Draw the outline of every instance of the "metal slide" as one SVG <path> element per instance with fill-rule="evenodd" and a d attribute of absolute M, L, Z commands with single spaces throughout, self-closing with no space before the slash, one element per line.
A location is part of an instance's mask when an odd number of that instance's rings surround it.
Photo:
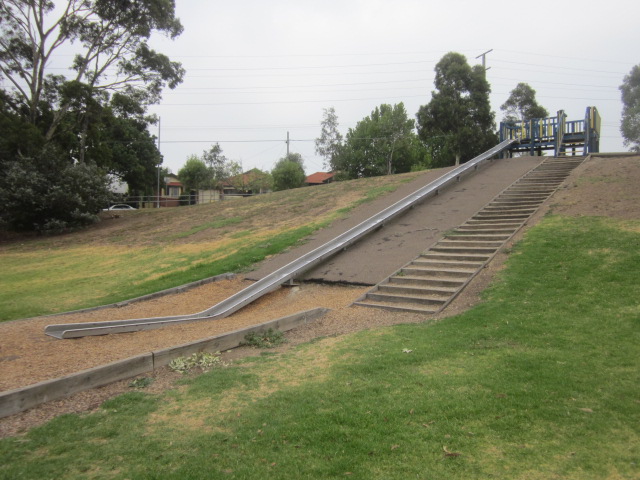
<path fill-rule="evenodd" d="M 45 334 L 61 339 L 76 338 L 93 335 L 100 335 L 131 332 L 157 328 L 178 323 L 223 318 L 229 315 L 305 272 L 356 242 L 369 233 L 381 227 L 413 206 L 430 197 L 438 194 L 440 189 L 458 181 L 462 175 L 476 169 L 482 164 L 507 149 L 518 141 L 509 139 L 502 142 L 495 147 L 452 170 L 446 174 L 323 245 L 295 260 L 223 301 L 202 312 L 186 315 L 88 323 L 57 324 L 45 326 Z"/>

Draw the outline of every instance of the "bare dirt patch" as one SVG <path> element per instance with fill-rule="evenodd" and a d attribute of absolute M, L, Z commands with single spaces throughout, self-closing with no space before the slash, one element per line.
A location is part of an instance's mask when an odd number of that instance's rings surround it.
<path fill-rule="evenodd" d="M 283 288 L 257 301 L 228 318 L 211 322 L 198 322 L 145 332 L 62 341 L 42 335 L 44 326 L 50 323 L 106 320 L 199 312 L 244 287 L 248 282 L 240 279 L 209 284 L 189 291 L 119 308 L 101 310 L 81 315 L 21 320 L 0 324 L 0 364 L 3 374 L 0 380 L 0 390 L 8 390 L 146 352 L 219 334 L 312 308 L 325 307 L 333 310 L 317 321 L 287 333 L 288 343 L 274 351 L 286 351 L 294 345 L 320 337 L 333 336 L 388 325 L 434 321 L 462 312 L 481 301 L 480 294 L 490 284 L 496 273 L 502 269 L 509 250 L 508 244 L 442 314 L 436 317 L 348 306 L 368 289 L 363 287 L 307 284 L 292 288 Z M 575 170 L 559 190 L 512 240 L 516 243 L 543 215 L 550 213 L 574 216 L 585 215 L 605 216 L 625 220 L 640 220 L 640 156 L 591 158 Z M 51 402 L 22 413 L 0 420 L 0 437 L 17 434 L 63 413 L 88 411 L 96 408 L 107 398 L 130 390 L 129 381 L 122 381 L 101 388 L 79 393 L 66 399 Z M 145 391 L 155 393 L 173 387 L 180 375 L 165 368 L 148 375 L 156 380 Z M 224 361 L 260 354 L 258 350 L 242 347 L 223 354 Z"/>

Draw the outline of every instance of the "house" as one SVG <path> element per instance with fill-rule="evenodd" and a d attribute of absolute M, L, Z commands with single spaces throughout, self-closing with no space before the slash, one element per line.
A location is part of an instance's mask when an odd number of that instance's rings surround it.
<path fill-rule="evenodd" d="M 165 187 L 160 190 L 159 201 L 160 207 L 174 207 L 180 205 L 180 198 L 184 191 L 184 186 L 175 175 L 169 175 L 164 178 Z"/>
<path fill-rule="evenodd" d="M 270 176 L 266 173 L 256 168 L 227 179 L 222 185 L 223 195 L 231 197 L 241 197 L 267 193 L 271 191 L 271 187 Z"/>
<path fill-rule="evenodd" d="M 321 185 L 331 183 L 334 181 L 334 176 L 335 174 L 331 172 L 327 173 L 323 172 L 317 172 L 313 174 L 308 176 L 307 176 L 305 180 L 305 184 L 310 186 L 315 185 Z"/>

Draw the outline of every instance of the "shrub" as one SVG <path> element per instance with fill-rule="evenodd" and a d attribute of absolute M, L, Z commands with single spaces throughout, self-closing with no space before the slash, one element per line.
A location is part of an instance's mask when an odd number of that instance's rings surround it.
<path fill-rule="evenodd" d="M 0 160 L 0 168 L 4 174 L 0 176 L 0 226 L 17 231 L 59 232 L 69 229 L 85 226 L 98 221 L 97 213 L 110 201 L 109 181 L 105 173 L 93 164 L 81 163 L 72 163 L 51 147 L 44 147 L 39 154 L 32 157 L 18 157 Z"/>
<path fill-rule="evenodd" d="M 270 328 L 266 331 L 262 332 L 251 332 L 245 335 L 245 345 L 254 347 L 255 348 L 273 348 L 287 342 L 286 338 L 284 336 L 283 332 Z"/>

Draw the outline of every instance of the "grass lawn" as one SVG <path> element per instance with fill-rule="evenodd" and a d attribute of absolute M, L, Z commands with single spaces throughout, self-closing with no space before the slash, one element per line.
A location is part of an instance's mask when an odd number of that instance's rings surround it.
<path fill-rule="evenodd" d="M 96 228 L 58 237 L 42 238 L 0 246 L 0 261 L 2 268 L 0 279 L 0 321 L 68 311 L 76 309 L 117 302 L 224 273 L 246 271 L 256 263 L 299 243 L 316 230 L 343 216 L 356 206 L 373 200 L 394 190 L 417 177 L 419 173 L 405 174 L 334 183 L 326 186 L 288 190 L 241 200 L 178 208 L 142 210 L 123 214 L 123 218 L 102 220 L 104 231 Z"/>
<path fill-rule="evenodd" d="M 137 391 L 107 401 L 97 413 L 63 416 L 23 436 L 0 441 L 0 478 L 185 479 L 225 478 L 252 479 L 352 478 L 357 479 L 625 479 L 640 478 L 640 247 L 640 222 L 622 222 L 597 218 L 548 217 L 517 245 L 499 281 L 487 292 L 485 302 L 466 313 L 434 324 L 405 325 L 320 340 L 297 347 L 285 354 L 263 356 L 186 380 L 181 388 L 156 396 Z"/>

